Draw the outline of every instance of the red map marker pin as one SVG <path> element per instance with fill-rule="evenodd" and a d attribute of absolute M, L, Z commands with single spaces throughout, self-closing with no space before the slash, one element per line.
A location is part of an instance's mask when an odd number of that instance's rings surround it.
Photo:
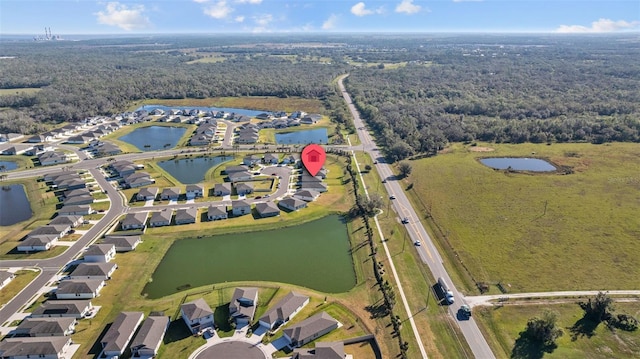
<path fill-rule="evenodd" d="M 316 144 L 309 144 L 303 149 L 301 157 L 302 162 L 309 173 L 313 176 L 317 174 L 324 164 L 326 159 L 326 154 L 323 148 Z"/>

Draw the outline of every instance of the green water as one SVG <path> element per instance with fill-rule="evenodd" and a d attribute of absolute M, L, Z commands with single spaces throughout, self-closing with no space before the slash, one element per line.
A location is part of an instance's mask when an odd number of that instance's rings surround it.
<path fill-rule="evenodd" d="M 345 292 L 352 288 L 356 283 L 346 225 L 339 216 L 334 215 L 297 226 L 275 230 L 193 238 L 176 241 L 170 248 L 152 276 L 152 281 L 147 284 L 143 291 L 152 299 L 172 294 L 185 289 L 229 281 L 272 281 L 290 283 L 329 293 Z"/>

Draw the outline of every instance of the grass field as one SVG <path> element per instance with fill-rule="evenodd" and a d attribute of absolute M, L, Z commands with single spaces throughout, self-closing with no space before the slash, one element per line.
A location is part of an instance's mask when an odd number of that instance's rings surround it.
<path fill-rule="evenodd" d="M 17 168 L 10 171 L 19 171 L 19 170 L 33 168 L 33 159 L 37 158 L 33 155 L 32 157 L 23 155 L 3 155 L 0 157 L 0 161 L 11 161 L 17 163 Z M 0 173 L 4 173 L 4 171 L 0 171 Z"/>
<path fill-rule="evenodd" d="M 0 89 L 0 96 L 18 95 L 22 95 L 24 94 L 29 95 L 34 94 L 42 90 L 40 89 L 42 88 L 14 88 L 12 89 Z"/>
<path fill-rule="evenodd" d="M 583 311 L 576 303 L 566 304 L 542 305 L 506 305 L 502 307 L 486 307 L 474 310 L 474 315 L 491 346 L 497 358 L 543 358 L 560 358 L 564 359 L 603 358 L 636 358 L 640 356 L 640 332 L 627 332 L 620 330 L 611 331 L 603 324 L 598 325 L 591 336 L 581 335 L 574 336 L 571 329 L 583 316 Z M 559 346 L 551 353 L 541 353 L 533 348 L 524 348 L 525 355 L 512 356 L 513 349 L 520 332 L 524 330 L 528 319 L 537 316 L 541 316 L 545 309 L 558 313 L 558 325 L 565 333 L 555 343 Z M 614 303 L 615 313 L 625 313 L 640 318 L 640 302 L 633 303 Z"/>
<path fill-rule="evenodd" d="M 412 161 L 413 172 L 405 184 L 413 183 L 413 189 L 408 191 L 417 209 L 431 225 L 435 224 L 440 246 L 447 249 L 449 260 L 457 254 L 468 270 L 457 271 L 468 293 L 477 293 L 470 278 L 494 284 L 500 282 L 512 292 L 531 291 L 593 289 L 636 289 L 640 275 L 640 257 L 632 254 L 640 252 L 640 175 L 637 167 L 640 150 L 639 145 L 615 143 L 606 145 L 572 144 L 537 145 L 533 144 L 510 145 L 481 144 L 477 147 L 455 144 L 438 156 Z M 572 169 L 572 174 L 530 174 L 493 170 L 479 163 L 478 158 L 486 157 L 533 156 Z M 474 152 L 483 147 L 492 148 L 492 152 Z M 459 261 L 447 266 L 460 268 Z"/>
<path fill-rule="evenodd" d="M 259 96 L 255 97 L 218 97 L 202 99 L 178 99 L 174 100 L 168 99 L 159 100 L 155 99 L 134 102 L 129 108 L 129 110 L 134 110 L 143 105 L 153 105 L 151 104 L 170 106 L 187 106 L 210 107 L 221 107 L 270 111 L 284 111 L 289 113 L 300 110 L 310 113 L 321 113 L 324 108 L 321 101 L 317 99 L 308 99 L 296 97 L 282 98 L 266 96 Z"/>
<path fill-rule="evenodd" d="M 15 278 L 8 284 L 0 290 L 0 303 L 4 304 L 8 303 L 11 299 L 26 287 L 31 281 L 37 277 L 40 272 L 39 270 L 20 270 L 15 273 Z"/>

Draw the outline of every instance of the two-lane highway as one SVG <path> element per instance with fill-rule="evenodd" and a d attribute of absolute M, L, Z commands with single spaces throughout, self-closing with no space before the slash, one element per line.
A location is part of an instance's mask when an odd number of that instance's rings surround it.
<path fill-rule="evenodd" d="M 362 144 L 362 149 L 378 162 L 375 165 L 388 193 L 394 196 L 393 206 L 400 219 L 405 217 L 408 221 L 405 226 L 413 243 L 420 242 L 420 246 L 415 247 L 424 263 L 428 266 L 435 278 L 441 277 L 448 282 L 457 301 L 448 307 L 448 312 L 453 318 L 457 318 L 457 313 L 463 303 L 463 296 L 455 287 L 444 267 L 442 260 L 432 240 L 420 222 L 420 217 L 411 205 L 399 180 L 395 177 L 389 164 L 385 163 L 384 157 L 377 147 L 353 103 L 350 96 L 345 89 L 343 82 L 347 75 L 338 78 L 340 89 L 352 115 L 358 136 Z M 469 320 L 457 321 L 460 329 L 473 353 L 476 358 L 487 359 L 495 357 L 473 318 L 469 318 Z"/>

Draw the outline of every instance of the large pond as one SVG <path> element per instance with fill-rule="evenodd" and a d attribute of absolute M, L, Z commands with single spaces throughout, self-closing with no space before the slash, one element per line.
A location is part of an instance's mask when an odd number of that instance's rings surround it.
<path fill-rule="evenodd" d="M 206 173 L 210 168 L 214 167 L 223 162 L 234 158 L 230 156 L 219 156 L 215 157 L 205 157 L 191 158 L 175 159 L 158 162 L 158 165 L 183 184 L 192 184 L 199 183 L 203 181 Z"/>
<path fill-rule="evenodd" d="M 156 109 L 160 109 L 166 111 L 173 109 L 181 110 L 190 109 L 196 109 L 204 111 L 223 111 L 226 113 L 234 113 L 242 115 L 254 117 L 262 113 L 268 112 L 270 111 L 265 111 L 242 109 L 235 108 L 205 107 L 181 106 L 171 107 L 160 105 L 144 105 L 135 111 L 145 110 L 150 112 Z"/>
<path fill-rule="evenodd" d="M 119 137 L 119 140 L 132 144 L 142 151 L 149 151 L 167 149 L 175 147 L 180 139 L 186 131 L 186 128 L 182 127 L 154 126 L 150 126 L 146 127 L 141 127 L 136 129 L 130 133 Z"/>
<path fill-rule="evenodd" d="M 14 170 L 15 168 L 16 170 L 18 166 L 16 162 L 10 161 L 6 161 L 0 160 L 0 172 Z"/>
<path fill-rule="evenodd" d="M 328 144 L 328 136 L 326 128 L 318 128 L 318 129 L 298 131 L 293 132 L 281 133 L 275 133 L 276 144 L 308 144 L 312 143 L 321 144 Z"/>
<path fill-rule="evenodd" d="M 489 167 L 496 169 L 511 169 L 517 171 L 547 172 L 556 170 L 556 168 L 548 162 L 540 159 L 532 158 L 510 158 L 506 157 L 504 158 L 485 158 L 480 160 L 480 162 Z"/>
<path fill-rule="evenodd" d="M 32 215 L 30 204 L 23 186 L 15 183 L 14 185 L 2 186 L 0 192 L 0 226 L 8 226 L 29 219 Z"/>
<path fill-rule="evenodd" d="M 352 288 L 356 283 L 346 225 L 340 216 L 334 215 L 297 226 L 273 230 L 177 240 L 166 253 L 143 292 L 153 299 L 172 294 L 185 289 L 229 281 L 270 281 L 290 283 L 329 293 L 345 292 Z"/>

